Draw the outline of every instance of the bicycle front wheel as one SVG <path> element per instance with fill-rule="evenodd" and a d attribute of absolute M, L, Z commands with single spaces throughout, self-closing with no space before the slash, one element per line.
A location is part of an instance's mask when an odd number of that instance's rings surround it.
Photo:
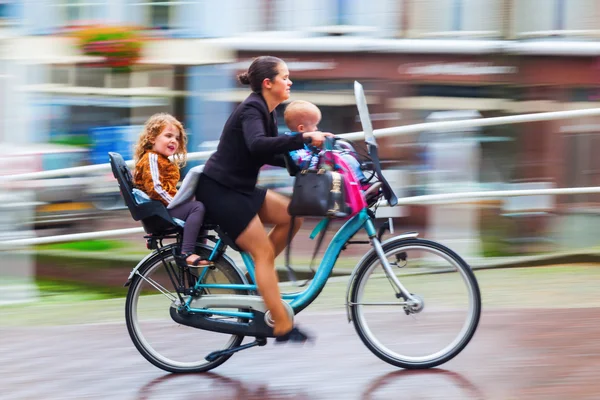
<path fill-rule="evenodd" d="M 170 251 L 166 250 L 150 258 L 141 266 L 131 282 L 126 301 L 126 317 L 127 327 L 131 338 L 139 352 L 151 363 L 164 370 L 177 373 L 188 372 L 203 372 L 214 368 L 226 361 L 231 356 L 223 356 L 211 362 L 204 359 L 210 352 L 239 346 L 244 336 L 216 333 L 178 324 L 170 316 L 171 305 L 179 300 L 172 279 L 177 279 L 182 271 L 175 263 Z M 191 269 L 194 275 L 201 278 L 203 283 L 221 283 L 242 284 L 243 280 L 239 271 L 222 256 L 211 269 L 195 268 Z M 225 289 L 209 289 L 211 294 L 245 294 L 245 292 Z M 196 249 L 196 254 L 206 258 L 210 255 L 210 249 L 202 247 Z M 228 318 L 215 316 L 211 318 Z M 205 293 L 210 293 L 205 289 Z"/>
<path fill-rule="evenodd" d="M 352 284 L 350 295 L 350 304 L 354 326 L 364 344 L 377 356 L 390 364 L 407 369 L 419 369 L 430 368 L 445 363 L 460 353 L 472 338 L 479 321 L 481 306 L 480 291 L 472 270 L 456 253 L 438 243 L 420 239 L 392 239 L 382 244 L 383 250 L 395 276 L 408 291 L 420 301 L 420 307 L 411 307 L 402 296 L 391 278 L 387 275 L 374 251 L 363 261 Z"/>

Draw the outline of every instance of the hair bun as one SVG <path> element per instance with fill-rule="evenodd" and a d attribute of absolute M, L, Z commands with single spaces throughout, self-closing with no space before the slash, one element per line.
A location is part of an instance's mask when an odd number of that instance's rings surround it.
<path fill-rule="evenodd" d="M 250 84 L 250 80 L 247 72 L 243 72 L 237 76 L 239 82 L 245 85 L 246 85 Z"/>

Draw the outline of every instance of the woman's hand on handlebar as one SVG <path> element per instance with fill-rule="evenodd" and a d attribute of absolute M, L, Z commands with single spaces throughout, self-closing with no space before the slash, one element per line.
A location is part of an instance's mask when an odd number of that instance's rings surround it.
<path fill-rule="evenodd" d="M 333 134 L 328 132 L 314 131 L 315 132 L 304 132 L 303 134 L 303 138 L 305 142 L 309 143 L 314 146 L 318 147 L 322 147 L 323 144 L 326 137 L 334 137 L 334 135 Z"/>

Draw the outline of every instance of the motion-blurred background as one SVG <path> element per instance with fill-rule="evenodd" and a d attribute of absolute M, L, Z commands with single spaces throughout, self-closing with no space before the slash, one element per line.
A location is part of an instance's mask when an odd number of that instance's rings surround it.
<path fill-rule="evenodd" d="M 361 131 L 352 90 L 355 79 L 364 85 L 375 129 L 427 122 L 496 117 L 519 114 L 595 108 L 600 94 L 600 2 L 593 0 L 273 0 L 170 1 L 112 0 L 0 0 L 0 176 L 108 163 L 107 151 L 117 151 L 130 160 L 133 144 L 145 120 L 155 112 L 170 112 L 182 121 L 189 135 L 189 153 L 214 149 L 228 115 L 250 92 L 236 82 L 236 74 L 246 69 L 254 56 L 270 54 L 286 60 L 293 82 L 291 99 L 314 101 L 323 111 L 321 130 L 340 133 Z M 443 129 L 379 138 L 386 173 L 401 197 L 452 192 L 597 186 L 600 178 L 600 160 L 593 155 L 600 142 L 600 116 L 452 130 Z M 418 204 L 382 211 L 382 217 L 393 217 L 396 230 L 416 229 L 474 259 L 555 252 L 593 250 L 597 245 L 599 194 L 578 195 L 510 197 L 438 205 Z M 137 226 L 127 214 L 110 170 L 89 174 L 70 174 L 49 179 L 26 179 L 0 183 L 0 239 L 6 240 Z M 42 256 L 29 257 L 28 267 L 15 267 L 24 254 L 3 257 L 0 280 L 67 277 L 63 261 L 44 261 Z M 291 182 L 285 171 L 264 169 L 262 184 L 287 191 Z M 79 245 L 86 252 L 98 246 L 113 254 L 129 252 L 120 245 L 90 242 Z M 144 246 L 140 234 L 129 240 Z"/>

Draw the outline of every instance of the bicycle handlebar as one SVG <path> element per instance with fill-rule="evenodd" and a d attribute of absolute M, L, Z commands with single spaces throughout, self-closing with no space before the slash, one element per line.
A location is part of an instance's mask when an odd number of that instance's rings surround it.
<path fill-rule="evenodd" d="M 374 171 L 377 177 L 382 184 L 383 188 L 382 188 L 384 196 L 390 206 L 394 206 L 397 204 L 398 200 L 393 190 L 383 175 L 380 162 L 378 155 L 378 150 L 376 144 L 375 146 L 367 144 L 368 151 Z M 344 140 L 343 138 L 334 135 L 334 136 L 326 136 L 322 147 L 325 150 L 333 150 L 335 143 L 339 140 Z M 303 139 L 306 144 L 312 144 L 312 137 L 308 137 Z"/>
<path fill-rule="evenodd" d="M 334 135 L 335 136 L 329 136 L 325 137 L 324 143 L 331 142 L 332 142 L 334 145 L 337 140 L 342 140 L 342 138 Z M 312 137 L 306 137 L 308 138 L 303 138 L 304 143 L 307 144 L 311 144 L 312 142 Z"/>

